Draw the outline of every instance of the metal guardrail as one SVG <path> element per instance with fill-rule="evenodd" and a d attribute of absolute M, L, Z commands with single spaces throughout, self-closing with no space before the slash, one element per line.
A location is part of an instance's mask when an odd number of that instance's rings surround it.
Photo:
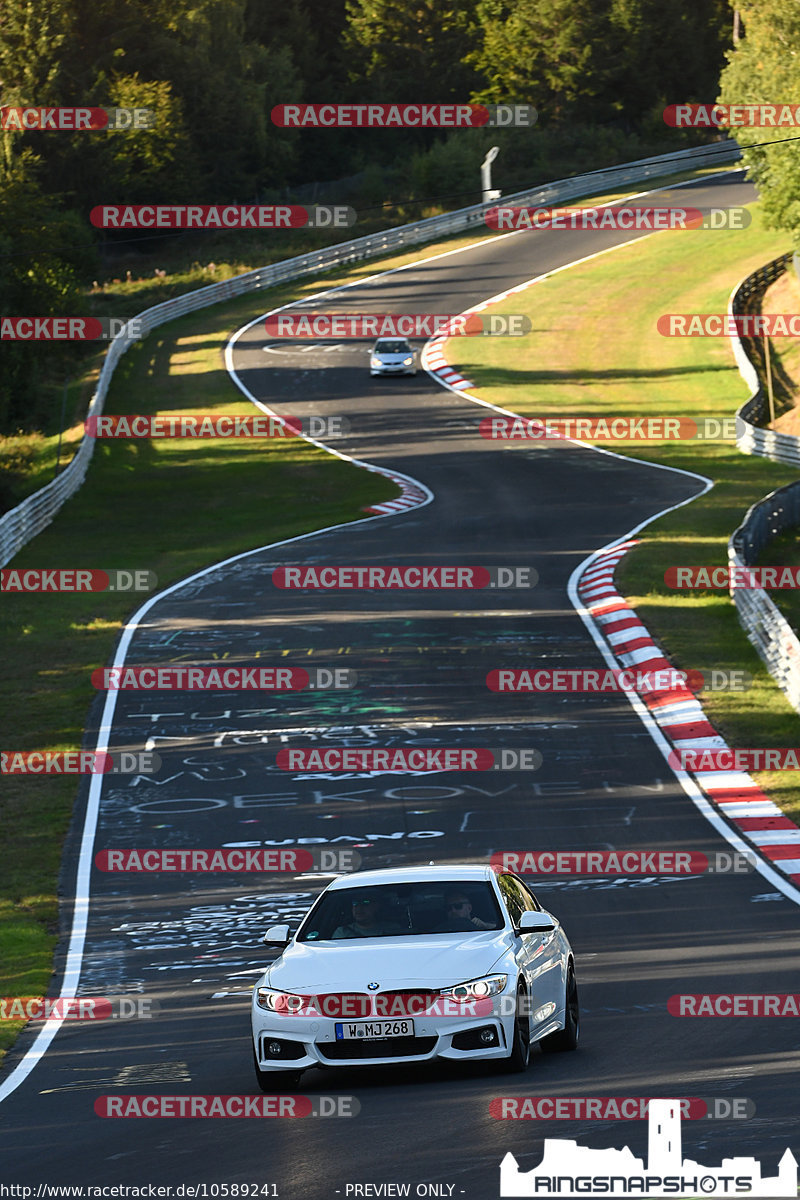
<path fill-rule="evenodd" d="M 412 245 L 420 244 L 480 225 L 485 211 L 498 202 L 482 203 L 285 260 L 188 293 L 145 310 L 137 316 L 143 337 L 161 324 L 235 296 L 369 258 L 382 257 Z M 738 146 L 729 141 L 644 159 L 560 181 L 502 198 L 502 204 L 549 205 L 663 176 L 688 167 L 693 169 L 733 163 L 742 156 Z M 63 504 L 82 485 L 94 448 L 94 439 L 84 437 L 74 458 L 58 477 L 0 518 L 0 566 L 7 564 L 17 551 L 50 523 Z M 123 330 L 109 346 L 87 416 L 100 416 L 112 375 L 121 356 L 138 340 Z"/>
<path fill-rule="evenodd" d="M 730 593 L 736 607 L 739 620 L 749 640 L 796 711 L 800 712 L 800 638 L 764 589 L 731 586 Z M 787 529 L 800 524 L 800 483 L 793 483 L 774 491 L 751 507 L 729 541 L 728 554 L 729 568 L 751 566 L 773 538 Z"/>
<path fill-rule="evenodd" d="M 732 586 L 729 590 L 741 625 L 750 641 L 795 710 L 800 712 L 800 638 L 764 589 Z M 793 465 L 800 465 L 800 438 L 759 427 L 757 423 L 768 420 L 768 406 L 760 375 L 766 369 L 762 339 L 733 336 L 732 341 L 740 371 L 753 392 L 750 398 L 737 412 L 737 447 L 746 453 Z M 741 524 L 728 541 L 728 560 L 730 569 L 752 566 L 771 540 L 785 530 L 800 524 L 800 481 L 776 490 L 751 506 Z M 767 287 L 784 273 L 791 261 L 800 275 L 800 260 L 788 252 L 747 277 L 734 291 L 729 306 L 730 313 L 757 313 Z"/>
<path fill-rule="evenodd" d="M 737 446 L 743 453 L 765 457 L 784 464 L 800 466 L 800 440 L 795 436 L 764 428 L 769 418 L 767 397 L 761 379 L 766 372 L 763 338 L 732 336 L 733 349 L 741 373 L 752 390 L 751 396 L 737 411 Z M 734 315 L 758 313 L 766 289 L 786 271 L 794 256 L 789 252 L 772 261 L 745 278 L 734 291 L 729 301 L 729 313 Z"/>

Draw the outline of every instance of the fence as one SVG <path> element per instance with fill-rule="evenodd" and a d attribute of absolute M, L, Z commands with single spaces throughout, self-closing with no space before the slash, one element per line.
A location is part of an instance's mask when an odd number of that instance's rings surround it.
<path fill-rule="evenodd" d="M 731 586 L 730 591 L 741 625 L 770 672 L 795 709 L 800 712 L 800 639 L 767 593 L 761 588 L 747 588 Z M 787 529 L 800 524 L 800 483 L 794 483 L 774 491 L 751 507 L 729 541 L 728 556 L 730 568 L 753 565 L 762 551 L 774 537 Z"/>
<path fill-rule="evenodd" d="M 734 337 L 732 341 L 738 366 L 753 394 L 737 412 L 737 446 L 743 453 L 760 456 L 789 465 L 800 465 L 800 438 L 762 427 L 769 419 L 767 398 L 761 379 L 766 374 L 764 339 L 757 337 Z M 759 312 L 763 296 L 768 287 L 786 271 L 793 257 L 791 253 L 787 253 L 767 264 L 746 278 L 733 293 L 729 305 L 729 313 L 736 315 Z"/>
<path fill-rule="evenodd" d="M 740 622 L 748 638 L 795 710 L 800 712 L 800 639 L 764 589 L 732 586 L 730 592 Z M 732 340 L 739 368 L 754 394 L 737 412 L 737 445 L 743 452 L 790 464 L 800 464 L 800 438 L 757 427 L 757 423 L 768 419 L 768 406 L 756 361 L 765 372 L 763 339 L 733 336 Z M 800 481 L 778 489 L 753 505 L 729 540 L 728 561 L 731 569 L 753 565 L 763 550 L 776 535 L 800 523 L 800 485 Z M 746 278 L 734 292 L 729 307 L 731 313 L 758 312 L 766 288 L 786 270 L 793 257 L 790 253 L 779 257 Z M 800 266 L 796 256 L 793 261 L 796 271 Z"/>

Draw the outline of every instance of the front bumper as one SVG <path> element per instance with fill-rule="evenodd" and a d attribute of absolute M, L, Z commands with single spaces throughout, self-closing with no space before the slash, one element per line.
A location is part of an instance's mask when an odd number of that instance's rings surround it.
<path fill-rule="evenodd" d="M 457 1018 L 436 1016 L 415 1017 L 415 1036 L 371 1040 L 349 1039 L 336 1041 L 335 1020 L 323 1017 L 278 1016 L 253 1005 L 253 1040 L 259 1067 L 265 1071 L 301 1070 L 317 1066 L 371 1065 L 430 1061 L 437 1058 L 452 1060 L 471 1060 L 502 1059 L 508 1056 L 512 1042 L 514 1018 L 492 1015 Z M 481 1041 L 481 1035 L 484 1030 L 493 1037 L 491 1041 Z"/>

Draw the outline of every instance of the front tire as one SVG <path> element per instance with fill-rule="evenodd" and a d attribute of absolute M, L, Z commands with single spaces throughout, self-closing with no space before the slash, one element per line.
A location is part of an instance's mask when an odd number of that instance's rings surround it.
<path fill-rule="evenodd" d="M 253 1047 L 254 1067 L 258 1086 L 263 1093 L 269 1094 L 279 1091 L 287 1091 L 299 1086 L 302 1071 L 264 1071 L 259 1066 L 255 1049 Z"/>
<path fill-rule="evenodd" d="M 503 1061 L 503 1068 L 508 1073 L 524 1073 L 529 1067 L 531 1050 L 530 1041 L 530 1023 L 528 1014 L 527 995 L 524 987 L 520 985 L 517 990 L 516 1005 L 516 1013 L 511 1053 L 509 1057 Z"/>
<path fill-rule="evenodd" d="M 580 1016 L 577 984 L 573 965 L 571 962 L 568 968 L 565 999 L 565 1027 L 541 1040 L 540 1045 L 542 1050 L 547 1053 L 570 1051 L 575 1050 L 578 1046 L 580 1027 Z"/>

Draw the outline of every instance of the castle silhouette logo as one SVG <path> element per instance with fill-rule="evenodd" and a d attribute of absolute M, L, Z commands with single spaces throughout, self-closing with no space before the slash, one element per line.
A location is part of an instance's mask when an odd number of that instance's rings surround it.
<path fill-rule="evenodd" d="M 715 1196 L 796 1197 L 798 1180 L 797 1160 L 788 1147 L 781 1158 L 777 1176 L 762 1179 L 760 1162 L 754 1158 L 725 1158 L 719 1167 L 704 1167 L 695 1161 L 682 1158 L 680 1101 L 671 1099 L 651 1099 L 649 1107 L 648 1161 L 635 1158 L 629 1148 L 597 1150 L 579 1146 L 575 1140 L 545 1139 L 542 1161 L 538 1168 L 522 1173 L 512 1153 L 507 1153 L 500 1166 L 500 1196 L 505 1197 L 584 1197 L 594 1195 L 612 1196 L 683 1197 Z"/>

